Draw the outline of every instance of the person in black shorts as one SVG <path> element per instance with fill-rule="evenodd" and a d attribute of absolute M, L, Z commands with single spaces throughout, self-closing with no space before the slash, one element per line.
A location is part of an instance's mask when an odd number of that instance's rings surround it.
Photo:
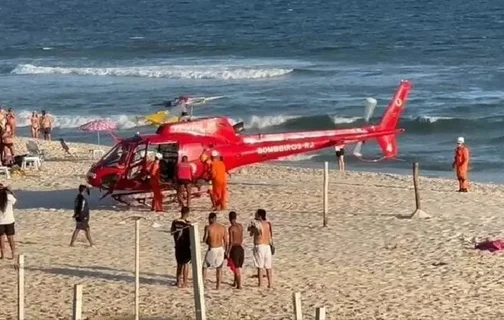
<path fill-rule="evenodd" d="M 5 238 L 6 236 L 10 246 L 11 252 L 11 259 L 14 259 L 16 252 L 16 248 L 14 236 L 15 236 L 15 220 L 13 210 L 13 206 L 16 202 L 16 199 L 11 191 L 6 187 L 0 184 L 0 259 L 3 259 L 5 256 Z"/>
<path fill-rule="evenodd" d="M 69 246 L 74 246 L 74 243 L 80 231 L 83 230 L 90 245 L 90 246 L 94 246 L 91 237 L 89 223 L 89 218 L 90 216 L 88 202 L 84 194 L 85 193 L 89 194 L 89 189 L 84 185 L 79 185 L 79 193 L 75 199 L 74 215 L 73 216 L 76 222 L 76 227 L 73 233 L 71 241 Z"/>
<path fill-rule="evenodd" d="M 176 284 L 179 288 L 187 286 L 187 283 L 189 267 L 188 265 L 191 260 L 191 256 L 190 233 L 189 229 L 190 223 L 187 219 L 190 211 L 189 207 L 183 206 L 181 209 L 181 217 L 173 221 L 171 227 L 171 233 L 173 236 L 175 244 L 175 256 L 177 264 L 177 269 Z"/>
<path fill-rule="evenodd" d="M 335 146 L 334 148 L 335 148 L 336 157 L 338 161 L 338 165 L 339 171 L 345 171 L 344 152 L 344 148 L 339 146 Z"/>

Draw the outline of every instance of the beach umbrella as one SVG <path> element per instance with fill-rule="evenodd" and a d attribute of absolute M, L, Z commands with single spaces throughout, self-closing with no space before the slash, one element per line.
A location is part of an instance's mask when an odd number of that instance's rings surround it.
<path fill-rule="evenodd" d="M 104 131 L 108 131 L 109 132 L 115 130 L 117 126 L 116 125 L 115 123 L 109 120 L 103 119 L 97 119 L 99 120 L 94 120 L 87 123 L 81 126 L 80 125 L 80 129 L 84 131 L 88 131 L 97 132 L 98 140 L 98 144 L 100 144 L 100 132 Z"/>

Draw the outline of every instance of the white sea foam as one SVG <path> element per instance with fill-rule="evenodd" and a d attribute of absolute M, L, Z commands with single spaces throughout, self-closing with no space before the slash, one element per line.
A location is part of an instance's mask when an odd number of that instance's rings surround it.
<path fill-rule="evenodd" d="M 261 129 L 269 127 L 281 125 L 282 124 L 289 120 L 294 119 L 299 117 L 295 116 L 277 115 L 273 116 L 256 116 L 254 115 L 244 123 L 246 128 L 250 128 Z"/>
<path fill-rule="evenodd" d="M 334 116 L 332 119 L 335 124 L 353 123 L 354 122 L 360 119 L 363 119 L 360 117 L 344 117 Z"/>
<path fill-rule="evenodd" d="M 86 123 L 93 120 L 102 119 L 108 119 L 112 121 L 117 125 L 118 129 L 126 129 L 133 128 L 139 126 L 145 125 L 145 123 L 141 121 L 137 121 L 136 116 L 130 115 L 118 115 L 107 117 L 93 116 L 89 115 L 85 116 L 73 115 L 63 115 L 51 114 L 54 120 L 54 127 L 67 129 L 72 128 L 77 128 Z M 21 111 L 17 113 L 17 126 L 21 127 L 30 125 L 30 119 L 31 112 L 27 111 Z"/>
<path fill-rule="evenodd" d="M 26 75 L 47 74 L 94 76 L 138 77 L 157 78 L 186 79 L 219 79 L 226 80 L 249 79 L 256 79 L 277 77 L 285 75 L 293 71 L 293 69 L 258 66 L 245 66 L 203 65 L 202 66 L 188 65 L 174 65 L 152 66 L 101 68 L 91 67 L 87 68 L 36 66 L 31 64 L 21 64 L 11 71 L 12 74 Z"/>
<path fill-rule="evenodd" d="M 436 116 L 421 116 L 417 118 L 420 122 L 434 123 L 440 120 L 448 120 L 453 119 L 452 117 Z"/>

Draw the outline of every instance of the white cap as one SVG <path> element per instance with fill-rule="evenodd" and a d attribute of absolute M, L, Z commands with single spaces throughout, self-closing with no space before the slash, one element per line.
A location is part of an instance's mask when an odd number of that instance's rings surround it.
<path fill-rule="evenodd" d="M 155 157 L 157 158 L 155 159 L 161 160 L 163 157 L 164 156 L 160 153 L 156 153 Z"/>
<path fill-rule="evenodd" d="M 458 137 L 457 142 L 459 144 L 461 144 L 465 143 L 464 137 Z"/>
<path fill-rule="evenodd" d="M 139 155 L 140 155 L 141 158 L 144 158 L 146 154 L 146 152 L 144 151 L 140 151 Z"/>
<path fill-rule="evenodd" d="M 220 156 L 219 155 L 219 153 L 215 150 L 214 150 L 211 152 L 211 156 L 214 157 Z"/>

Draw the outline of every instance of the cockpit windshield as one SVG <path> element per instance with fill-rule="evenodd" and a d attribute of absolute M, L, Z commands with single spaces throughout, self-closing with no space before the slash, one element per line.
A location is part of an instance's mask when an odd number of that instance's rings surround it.
<path fill-rule="evenodd" d="M 128 153 L 131 147 L 131 144 L 127 143 L 121 143 L 112 148 L 104 157 L 102 161 L 105 166 L 121 165 L 125 165 L 127 160 Z"/>

